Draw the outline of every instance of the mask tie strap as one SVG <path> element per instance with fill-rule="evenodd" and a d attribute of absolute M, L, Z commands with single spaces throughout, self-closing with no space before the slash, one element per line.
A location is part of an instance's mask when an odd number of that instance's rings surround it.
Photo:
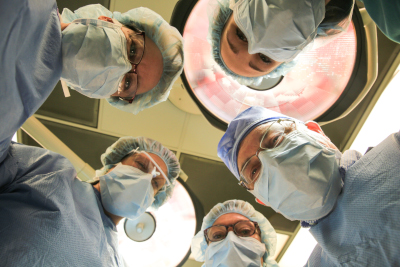
<path fill-rule="evenodd" d="M 60 80 L 63 91 L 65 97 L 70 97 L 70 94 L 69 89 L 66 82 L 62 80 Z"/>

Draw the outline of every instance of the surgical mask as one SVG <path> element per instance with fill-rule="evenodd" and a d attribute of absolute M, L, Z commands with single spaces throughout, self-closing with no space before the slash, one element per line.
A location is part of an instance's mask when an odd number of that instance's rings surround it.
<path fill-rule="evenodd" d="M 126 39 L 119 25 L 100 20 L 90 19 L 76 19 L 62 32 L 62 45 L 63 67 L 61 77 L 70 87 L 86 96 L 93 98 L 107 98 L 118 90 L 118 87 L 126 73 L 131 70 L 132 66 L 128 59 L 126 44 Z"/>
<path fill-rule="evenodd" d="M 112 214 L 131 219 L 135 219 L 141 215 L 150 207 L 154 200 L 154 191 L 151 182 L 152 178 L 158 175 L 155 170 L 151 173 L 145 173 L 138 169 L 129 165 L 124 165 L 120 163 L 107 174 L 99 177 L 101 193 L 101 199 L 105 209 Z"/>
<path fill-rule="evenodd" d="M 280 213 L 290 220 L 314 220 L 319 219 L 327 215 L 333 208 L 336 202 L 337 197 L 341 190 L 341 178 L 335 150 L 321 145 L 305 131 L 300 130 L 296 130 L 287 135 L 280 145 L 274 149 L 262 151 L 258 156 L 262 165 L 262 169 L 259 177 L 254 186 L 254 190 L 248 190 L 265 204 L 272 207 L 275 211 Z"/>
<path fill-rule="evenodd" d="M 312 42 L 317 33 L 318 26 L 325 17 L 325 2 L 320 0 L 284 0 L 254 0 L 250 1 L 246 0 L 230 0 L 230 7 L 233 11 L 234 19 L 237 25 L 246 37 L 248 41 L 248 50 L 249 54 L 261 53 L 278 62 L 288 62 L 294 59 L 306 46 Z"/>
<path fill-rule="evenodd" d="M 261 267 L 261 259 L 266 252 L 266 248 L 264 244 L 252 237 L 239 237 L 232 232 L 234 231 L 230 231 L 226 237 L 226 238 L 221 241 L 217 242 L 211 242 L 207 248 L 205 254 L 205 262 L 204 267 L 244 267 L 242 266 L 251 267 Z"/>

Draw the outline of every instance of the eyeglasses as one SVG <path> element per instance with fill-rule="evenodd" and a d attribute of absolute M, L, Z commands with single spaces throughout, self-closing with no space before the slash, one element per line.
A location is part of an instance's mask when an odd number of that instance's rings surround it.
<path fill-rule="evenodd" d="M 247 160 L 244 164 L 240 173 L 240 180 L 239 184 L 246 189 L 249 190 L 249 186 L 253 184 L 258 178 L 260 174 L 262 165 L 258 155 L 262 151 L 277 148 L 284 140 L 286 135 L 296 129 L 296 125 L 295 121 L 288 119 L 280 119 L 273 122 L 267 129 L 263 135 L 260 142 L 259 147 L 256 153 Z"/>
<path fill-rule="evenodd" d="M 208 228 L 204 230 L 204 235 L 207 241 L 210 242 L 216 242 L 225 239 L 228 233 L 229 228 L 232 227 L 235 234 L 240 237 L 248 237 L 254 235 L 255 232 L 258 227 L 258 223 L 248 220 L 242 220 L 244 221 L 239 221 L 234 224 L 230 225 L 215 225 Z"/>
<path fill-rule="evenodd" d="M 132 103 L 136 95 L 138 87 L 137 70 L 138 65 L 139 65 L 143 58 L 145 47 L 145 32 L 137 30 L 139 32 L 135 32 L 129 35 L 130 36 L 131 44 L 127 49 L 128 59 L 132 65 L 133 69 L 125 75 L 123 80 L 119 86 L 118 91 L 119 99 Z"/>
<path fill-rule="evenodd" d="M 166 186 L 171 184 L 169 180 L 163 171 L 150 155 L 146 152 L 145 151 L 141 151 L 133 150 L 133 154 L 132 159 L 133 161 L 131 166 L 137 168 L 142 171 L 142 172 L 152 174 L 156 169 L 156 172 L 159 172 L 157 176 L 152 178 L 156 178 L 161 175 L 162 179 L 165 179 L 165 183 L 163 186 L 159 186 L 156 180 L 157 179 L 152 179 L 152 182 L 156 183 L 155 186 L 158 192 L 161 192 L 166 190 Z"/>

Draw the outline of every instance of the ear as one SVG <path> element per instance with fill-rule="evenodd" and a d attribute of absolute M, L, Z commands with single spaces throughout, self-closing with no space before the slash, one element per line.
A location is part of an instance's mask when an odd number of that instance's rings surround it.
<path fill-rule="evenodd" d="M 112 19 L 106 16 L 99 16 L 98 19 L 101 20 L 112 23 L 114 23 Z"/>
<path fill-rule="evenodd" d="M 324 133 L 319 124 L 313 121 L 307 121 L 305 124 L 309 130 L 311 130 L 320 134 L 324 136 L 330 140 Z"/>
<path fill-rule="evenodd" d="M 260 204 L 266 206 L 268 205 L 265 205 L 262 201 L 257 198 L 256 197 L 255 201 Z"/>

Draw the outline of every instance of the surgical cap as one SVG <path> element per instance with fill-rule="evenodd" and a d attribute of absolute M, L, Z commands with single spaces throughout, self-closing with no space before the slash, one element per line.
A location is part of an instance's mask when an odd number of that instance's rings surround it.
<path fill-rule="evenodd" d="M 183 38 L 176 28 L 171 26 L 159 15 L 153 11 L 147 8 L 141 7 L 130 10 L 124 13 L 116 12 L 111 13 L 108 9 L 99 4 L 95 4 L 80 8 L 73 13 L 69 9 L 64 9 L 62 17 L 66 23 L 79 18 L 93 18 L 97 19 L 100 16 L 105 16 L 116 19 L 122 24 L 126 26 L 132 26 L 145 32 L 146 36 L 154 42 L 160 50 L 163 58 L 163 72 L 159 82 L 153 89 L 145 93 L 136 96 L 131 104 L 116 97 L 107 98 L 107 101 L 113 106 L 124 111 L 136 114 L 142 110 L 153 106 L 167 99 L 173 84 L 182 72 L 184 59 L 183 50 Z"/>
<path fill-rule="evenodd" d="M 180 164 L 174 153 L 157 141 L 144 137 L 131 137 L 122 137 L 108 148 L 101 156 L 101 161 L 103 165 L 102 169 L 96 171 L 96 176 L 98 177 L 103 175 L 109 171 L 114 165 L 118 163 L 133 150 L 138 149 L 138 151 L 145 151 L 149 153 L 152 153 L 158 156 L 163 160 L 167 167 L 167 176 L 171 184 L 167 186 L 165 191 L 161 191 L 155 196 L 155 200 L 152 205 L 153 208 L 157 208 L 161 206 L 171 197 L 173 189 L 175 185 L 175 181 L 179 175 L 180 169 Z"/>
<path fill-rule="evenodd" d="M 230 171 L 234 174 L 237 179 L 240 179 L 240 172 L 237 165 L 237 158 L 240 145 L 242 141 L 253 129 L 262 124 L 264 124 L 270 121 L 277 120 L 281 118 L 289 118 L 299 122 L 297 119 L 292 118 L 271 110 L 259 106 L 255 106 L 247 109 L 239 114 L 229 123 L 228 128 L 218 144 L 218 155 L 224 162 Z"/>
<path fill-rule="evenodd" d="M 219 203 L 212 208 L 208 214 L 204 217 L 201 229 L 192 239 L 191 248 L 192 253 L 196 261 L 205 261 L 205 253 L 208 246 L 207 242 L 204 236 L 204 230 L 212 226 L 215 221 L 222 215 L 230 213 L 235 213 L 243 215 L 252 221 L 257 222 L 261 231 L 261 242 L 266 245 L 267 253 L 263 256 L 264 262 L 264 267 L 269 266 L 277 266 L 275 261 L 271 257 L 275 254 L 277 239 L 276 233 L 269 221 L 248 202 L 241 200 L 228 200 L 223 203 Z"/>
<path fill-rule="evenodd" d="M 211 45 L 212 49 L 211 49 L 213 58 L 225 73 L 231 77 L 239 83 L 245 85 L 257 85 L 261 84 L 262 80 L 270 78 L 276 78 L 287 74 L 298 62 L 297 58 L 289 62 L 285 62 L 280 65 L 268 74 L 262 76 L 256 77 L 247 77 L 239 75 L 231 71 L 225 64 L 222 58 L 221 53 L 220 44 L 222 32 L 227 21 L 232 13 L 232 11 L 229 7 L 229 0 L 210 0 L 207 13 L 209 18 L 208 41 Z"/>

